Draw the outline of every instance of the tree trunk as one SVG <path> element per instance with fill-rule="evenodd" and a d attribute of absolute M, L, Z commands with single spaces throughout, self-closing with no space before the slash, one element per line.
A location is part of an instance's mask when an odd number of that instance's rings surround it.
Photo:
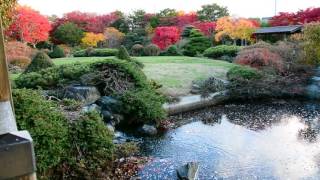
<path fill-rule="evenodd" d="M 12 101 L 10 104 L 11 96 L 11 92 L 9 78 L 8 70 L 5 53 L 4 42 L 4 37 L 2 29 L 2 21 L 0 16 L 0 134 L 5 134 L 5 133 L 17 131 L 17 128 L 13 112 L 13 106 Z"/>

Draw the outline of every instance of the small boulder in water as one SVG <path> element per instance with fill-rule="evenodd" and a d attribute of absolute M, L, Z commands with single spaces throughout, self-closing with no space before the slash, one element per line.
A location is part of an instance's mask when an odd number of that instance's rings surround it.
<path fill-rule="evenodd" d="M 157 128 L 155 126 L 151 125 L 148 125 L 147 124 L 143 125 L 143 126 L 138 129 L 140 130 L 138 130 L 141 134 L 146 135 L 152 136 L 157 134 Z"/>
<path fill-rule="evenodd" d="M 179 180 L 194 180 L 198 179 L 198 175 L 199 163 L 195 162 L 190 162 L 186 164 L 177 169 L 177 175 Z"/>

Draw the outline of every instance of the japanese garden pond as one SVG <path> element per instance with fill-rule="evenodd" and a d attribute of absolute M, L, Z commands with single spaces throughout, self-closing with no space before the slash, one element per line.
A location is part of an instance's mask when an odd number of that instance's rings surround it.
<path fill-rule="evenodd" d="M 275 103 L 251 104 L 231 104 L 207 108 L 197 111 L 183 114 L 171 117 L 172 120 L 181 122 L 179 127 L 172 129 L 157 137 L 148 137 L 142 138 L 141 145 L 142 155 L 154 157 L 139 173 L 140 179 L 176 179 L 176 169 L 182 165 L 191 162 L 198 162 L 200 167 L 199 172 L 199 179 L 320 179 L 320 140 L 316 137 L 319 132 L 320 105 L 315 103 L 305 102 L 296 102 L 290 103 L 279 101 Z"/>

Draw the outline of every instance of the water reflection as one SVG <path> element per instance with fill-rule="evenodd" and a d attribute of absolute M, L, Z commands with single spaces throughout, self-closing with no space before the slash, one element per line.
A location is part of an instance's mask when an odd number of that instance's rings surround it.
<path fill-rule="evenodd" d="M 244 112 L 245 107 L 242 108 L 237 106 L 230 109 L 238 108 L 242 111 L 229 111 L 225 106 L 222 111 L 216 109 L 212 112 L 208 111 L 197 118 L 203 120 L 190 123 L 169 132 L 162 138 L 145 139 L 143 146 L 145 154 L 155 156 L 155 161 L 151 162 L 144 170 L 140 172 L 141 179 L 170 179 L 175 178 L 175 168 L 186 162 L 192 161 L 196 161 L 200 162 L 200 179 L 320 179 L 319 166 L 320 143 L 317 137 L 318 109 L 309 112 L 310 108 L 294 109 L 296 113 L 285 108 L 263 107 L 263 114 L 261 110 L 249 108 Z"/>

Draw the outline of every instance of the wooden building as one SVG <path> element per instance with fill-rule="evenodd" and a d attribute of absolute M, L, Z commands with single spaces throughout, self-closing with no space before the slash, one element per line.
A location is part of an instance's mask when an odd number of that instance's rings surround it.
<path fill-rule="evenodd" d="M 292 25 L 290 26 L 284 26 L 268 27 L 264 27 L 257 29 L 254 35 L 257 41 L 262 40 L 264 41 L 273 43 L 278 41 L 281 40 L 287 40 L 288 37 L 293 34 L 300 33 L 302 32 L 303 26 L 301 25 Z"/>

